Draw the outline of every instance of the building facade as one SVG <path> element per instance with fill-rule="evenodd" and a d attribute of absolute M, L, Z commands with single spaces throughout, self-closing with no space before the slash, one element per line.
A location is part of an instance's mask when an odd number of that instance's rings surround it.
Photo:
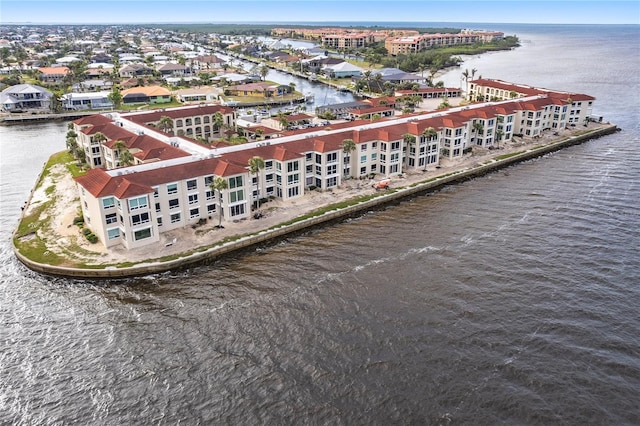
<path fill-rule="evenodd" d="M 238 145 L 204 146 L 186 138 L 158 140 L 149 123 L 158 123 L 162 113 L 171 115 L 174 121 L 201 118 L 196 107 L 112 117 L 98 116 L 77 120 L 73 123 L 92 149 L 96 146 L 107 166 L 96 167 L 76 180 L 87 225 L 107 248 L 121 244 L 128 249 L 158 243 L 163 232 L 200 223 L 204 220 L 241 220 L 251 217 L 252 207 L 259 199 L 271 197 L 287 202 L 303 196 L 309 190 L 332 190 L 349 178 L 364 179 L 393 176 L 438 165 L 440 161 L 461 158 L 475 148 L 494 148 L 516 135 L 530 138 L 583 121 L 590 116 L 594 98 L 587 95 L 536 89 L 540 92 L 521 98 L 479 103 L 437 112 L 384 118 L 375 121 L 358 120 L 340 125 L 285 132 L 279 137 Z M 117 158 L 122 147 L 116 145 L 116 140 L 127 140 L 127 149 L 141 149 L 136 153 L 137 165 L 118 168 Z M 474 80 L 470 85 L 477 94 L 510 89 L 500 86 L 507 83 L 491 80 Z M 252 174 L 248 163 L 254 156 L 264 160 L 264 168 Z M 212 186 L 218 177 L 226 182 L 225 189 L 216 191 Z M 98 133 L 109 134 L 107 141 L 94 142 Z M 146 128 L 149 134 L 140 135 L 130 129 Z M 232 117 L 233 109 L 226 113 Z"/>

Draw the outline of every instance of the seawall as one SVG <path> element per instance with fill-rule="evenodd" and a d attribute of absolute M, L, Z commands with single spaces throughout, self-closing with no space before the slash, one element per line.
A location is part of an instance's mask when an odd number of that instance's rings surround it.
<path fill-rule="evenodd" d="M 162 273 L 172 270 L 182 269 L 199 263 L 208 262 L 260 246 L 267 245 L 284 238 L 301 233 L 310 229 L 343 220 L 386 205 L 411 197 L 433 192 L 443 187 L 490 173 L 533 158 L 596 138 L 613 133 L 619 130 L 616 125 L 610 125 L 581 135 L 567 137 L 560 140 L 529 148 L 523 151 L 487 160 L 484 164 L 452 172 L 425 182 L 391 190 L 383 195 L 346 207 L 329 211 L 321 215 L 256 233 L 216 247 L 204 248 L 199 252 L 168 261 L 143 263 L 123 268 L 109 267 L 98 269 L 61 267 L 34 262 L 24 256 L 14 247 L 14 252 L 17 258 L 30 269 L 41 274 L 81 279 L 116 279 Z"/>

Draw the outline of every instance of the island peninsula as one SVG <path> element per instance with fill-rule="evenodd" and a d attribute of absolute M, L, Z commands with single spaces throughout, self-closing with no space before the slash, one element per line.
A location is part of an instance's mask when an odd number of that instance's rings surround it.
<path fill-rule="evenodd" d="M 498 80 L 480 79 L 469 81 L 469 91 L 475 100 L 486 96 L 494 101 L 468 103 L 461 106 L 369 119 L 315 124 L 304 129 L 284 131 L 273 138 L 234 145 L 207 146 L 175 135 L 175 128 L 160 130 L 163 117 L 170 116 L 174 126 L 213 120 L 218 113 L 233 121 L 235 114 L 218 105 L 129 114 L 112 113 L 86 117 L 72 122 L 80 146 L 87 148 L 97 145 L 104 161 L 121 161 L 124 150 L 134 154 L 136 164 L 108 169 L 97 167 L 73 180 L 64 165 L 55 165 L 42 177 L 26 208 L 13 240 L 18 258 L 30 268 L 46 274 L 93 278 L 114 278 L 163 272 L 260 245 L 318 225 L 356 215 L 392 201 L 420 194 L 617 130 L 591 114 L 594 98 L 590 96 L 513 84 Z M 390 188 L 384 192 L 374 188 L 375 182 L 390 178 Z M 30 259 L 30 253 L 46 253 L 52 261 L 42 257 Z M 89 233 L 98 240 L 93 244 L 84 235 Z"/>

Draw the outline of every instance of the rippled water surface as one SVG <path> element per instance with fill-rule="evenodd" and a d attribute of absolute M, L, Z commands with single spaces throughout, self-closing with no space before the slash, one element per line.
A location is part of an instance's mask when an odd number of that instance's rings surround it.
<path fill-rule="evenodd" d="M 640 206 L 639 99 L 637 27 L 522 27 L 526 41 L 522 49 L 468 59 L 486 77 L 508 78 L 511 69 L 521 82 L 596 95 L 596 110 L 624 130 L 430 195 L 417 198 L 244 255 L 181 272 L 118 282 L 87 282 L 45 278 L 26 270 L 12 257 L 10 235 L 43 162 L 51 153 L 64 149 L 65 123 L 0 129 L 1 188 L 0 347 L 0 421 L 9 424 L 443 424 L 582 424 L 631 425 L 640 423 L 640 254 Z M 552 71 L 545 75 L 533 63 L 521 67 L 527 52 Z M 580 54 L 586 44 L 602 59 L 597 64 Z"/>

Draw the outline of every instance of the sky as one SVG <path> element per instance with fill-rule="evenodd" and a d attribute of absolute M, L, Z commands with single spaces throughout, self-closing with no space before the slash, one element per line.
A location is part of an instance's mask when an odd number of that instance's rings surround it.
<path fill-rule="evenodd" d="M 412 0 L 183 0 L 0 0 L 0 24 L 17 23 L 50 24 L 58 23 L 79 24 L 210 23 L 230 22 L 247 23 L 376 22 L 425 22 L 524 23 L 613 24 L 640 24 L 640 0 L 616 1 L 590 0 L 584 1 L 522 0 L 474 1 L 454 0 L 442 1 Z"/>

